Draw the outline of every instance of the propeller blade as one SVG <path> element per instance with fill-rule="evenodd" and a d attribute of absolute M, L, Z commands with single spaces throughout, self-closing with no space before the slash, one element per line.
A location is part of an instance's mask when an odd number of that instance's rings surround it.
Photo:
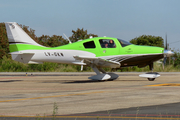
<path fill-rule="evenodd" d="M 166 65 L 167 57 L 169 57 L 173 55 L 175 53 L 170 50 L 169 49 L 169 44 L 167 42 L 167 34 L 166 32 L 165 42 L 164 51 L 163 55 L 164 54 L 163 66 L 163 70 L 165 65 Z"/>
<path fill-rule="evenodd" d="M 168 50 L 167 38 L 167 34 L 166 33 L 165 44 L 165 50 Z"/>

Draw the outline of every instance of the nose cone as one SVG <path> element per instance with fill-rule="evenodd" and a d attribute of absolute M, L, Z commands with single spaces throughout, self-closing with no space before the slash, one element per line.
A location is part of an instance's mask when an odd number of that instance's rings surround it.
<path fill-rule="evenodd" d="M 170 50 L 164 50 L 164 54 L 163 52 L 164 56 L 168 57 L 173 55 L 175 53 Z"/>

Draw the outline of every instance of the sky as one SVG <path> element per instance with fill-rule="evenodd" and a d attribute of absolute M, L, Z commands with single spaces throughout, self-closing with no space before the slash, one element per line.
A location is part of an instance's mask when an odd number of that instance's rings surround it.
<path fill-rule="evenodd" d="M 19 24 L 25 25 L 35 30 L 35 34 L 39 37 L 42 35 L 50 35 L 48 36 L 56 35 L 63 36 L 63 32 L 68 36 L 72 36 L 72 30 L 77 30 L 77 28 L 82 28 L 88 31 L 88 33 L 96 34 L 99 36 L 105 36 L 119 38 L 124 40 L 129 41 L 134 38 L 138 37 L 142 35 L 148 35 L 159 36 L 165 39 L 167 33 L 167 38 L 170 48 L 178 51 L 180 47 L 180 0 L 0 0 L 0 22 L 16 22 Z"/>

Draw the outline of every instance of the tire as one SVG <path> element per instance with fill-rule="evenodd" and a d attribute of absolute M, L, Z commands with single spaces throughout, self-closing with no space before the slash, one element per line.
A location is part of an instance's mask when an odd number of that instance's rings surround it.
<path fill-rule="evenodd" d="M 154 81 L 156 79 L 154 78 L 148 78 L 149 81 Z"/>

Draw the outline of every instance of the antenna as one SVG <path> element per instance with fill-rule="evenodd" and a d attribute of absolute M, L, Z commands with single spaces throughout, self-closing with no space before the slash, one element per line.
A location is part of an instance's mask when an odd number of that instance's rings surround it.
<path fill-rule="evenodd" d="M 71 44 L 72 43 L 68 37 L 63 33 L 63 34 L 69 42 Z"/>

